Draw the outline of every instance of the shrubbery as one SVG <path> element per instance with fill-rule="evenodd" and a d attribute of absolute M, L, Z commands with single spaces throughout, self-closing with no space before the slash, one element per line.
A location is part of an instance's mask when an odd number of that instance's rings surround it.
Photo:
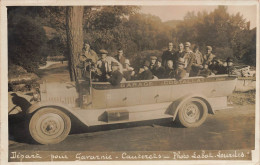
<path fill-rule="evenodd" d="M 38 67 L 38 66 L 42 59 L 47 57 L 47 49 L 46 45 L 47 39 L 44 31 L 41 25 L 40 25 L 34 20 L 29 17 L 17 15 L 16 15 L 12 17 L 9 17 L 8 22 L 9 20 L 8 29 L 8 59 L 9 65 L 11 64 L 15 64 L 21 66 L 29 72 L 34 72 Z"/>
<path fill-rule="evenodd" d="M 48 56 L 47 59 L 49 61 L 63 61 L 67 60 L 67 58 L 63 56 Z"/>
<path fill-rule="evenodd" d="M 12 64 L 8 65 L 8 91 L 28 91 L 32 89 L 34 87 L 40 85 L 35 81 L 37 81 L 39 77 L 36 74 L 32 73 L 28 73 L 25 69 L 20 66 Z"/>

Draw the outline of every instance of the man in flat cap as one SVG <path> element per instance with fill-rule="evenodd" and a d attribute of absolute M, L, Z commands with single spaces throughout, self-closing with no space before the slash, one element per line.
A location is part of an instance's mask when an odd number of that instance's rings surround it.
<path fill-rule="evenodd" d="M 112 67 L 111 66 L 112 62 L 114 62 L 118 64 L 119 66 L 119 72 L 123 73 L 122 72 L 123 69 L 122 66 L 117 60 L 110 56 L 108 56 L 108 52 L 106 50 L 102 49 L 99 51 L 101 55 L 101 57 L 97 62 L 97 68 L 101 71 L 100 80 L 101 81 L 106 81 L 106 74 L 108 74 L 112 71 Z"/>
<path fill-rule="evenodd" d="M 179 57 L 184 58 L 185 62 L 184 69 L 185 67 L 186 72 L 186 76 L 189 77 L 189 74 L 191 70 L 191 66 L 192 66 L 195 60 L 195 56 L 190 47 L 191 47 L 191 46 L 190 42 L 186 42 L 185 44 L 185 48 L 184 53 Z"/>
<path fill-rule="evenodd" d="M 112 62 L 111 64 L 112 68 L 112 72 L 110 74 L 106 74 L 106 77 L 109 83 L 110 81 L 111 85 L 116 86 L 118 86 L 122 80 L 123 78 L 123 76 L 121 72 L 119 72 L 119 64 L 115 62 Z"/>
<path fill-rule="evenodd" d="M 157 59 L 155 68 L 152 72 L 154 76 L 155 75 L 157 78 L 161 79 L 164 78 L 165 73 L 165 69 L 162 65 L 162 60 L 159 56 L 158 59 Z"/>
<path fill-rule="evenodd" d="M 169 42 L 168 45 L 168 50 L 164 51 L 162 55 L 162 66 L 165 67 L 167 66 L 167 61 L 170 60 L 175 61 L 176 57 L 175 58 L 176 54 L 173 48 L 173 42 Z"/>

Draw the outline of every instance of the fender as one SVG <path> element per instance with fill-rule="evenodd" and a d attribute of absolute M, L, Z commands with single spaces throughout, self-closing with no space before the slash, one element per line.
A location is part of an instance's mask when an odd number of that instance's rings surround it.
<path fill-rule="evenodd" d="M 85 120 L 77 113 L 71 108 L 63 104 L 50 102 L 48 101 L 44 102 L 39 102 L 35 104 L 32 105 L 27 109 L 26 114 L 29 115 L 33 113 L 34 113 L 34 112 L 46 107 L 53 107 L 58 109 L 62 111 L 67 114 L 70 118 L 73 117 L 77 118 L 80 121 L 87 126 L 90 124 L 85 121 L 87 120 Z"/>
<path fill-rule="evenodd" d="M 211 104 L 209 102 L 206 98 L 206 97 L 202 95 L 192 94 L 188 94 L 190 95 L 186 95 L 173 102 L 169 107 L 166 112 L 166 113 L 172 115 L 173 117 L 173 119 L 174 121 L 180 108 L 186 101 L 192 98 L 196 98 L 200 99 L 205 102 L 205 105 L 206 103 L 208 109 L 208 113 L 215 114 L 215 113 L 212 108 Z"/>

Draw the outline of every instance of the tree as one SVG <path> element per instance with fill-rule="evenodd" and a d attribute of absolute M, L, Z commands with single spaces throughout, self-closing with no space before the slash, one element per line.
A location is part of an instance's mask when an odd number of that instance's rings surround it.
<path fill-rule="evenodd" d="M 82 6 L 75 6 L 71 7 L 67 7 L 66 10 L 66 23 L 67 43 L 68 48 L 69 68 L 71 81 L 77 81 L 80 77 L 81 79 L 82 75 L 81 70 L 77 67 L 80 63 L 79 58 L 78 58 L 82 50 L 83 44 L 83 13 L 84 7 Z"/>

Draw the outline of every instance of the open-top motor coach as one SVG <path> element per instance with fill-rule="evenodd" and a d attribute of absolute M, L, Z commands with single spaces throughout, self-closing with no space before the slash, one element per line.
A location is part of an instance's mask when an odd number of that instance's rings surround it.
<path fill-rule="evenodd" d="M 50 144 L 57 143 L 65 139 L 69 133 L 73 122 L 72 118 L 79 120 L 87 126 L 101 125 L 130 122 L 166 118 L 176 119 L 185 127 L 199 127 L 206 119 L 208 114 L 214 114 L 215 110 L 227 108 L 227 96 L 231 94 L 235 88 L 236 80 L 236 76 L 226 75 L 217 75 L 206 77 L 191 77 L 180 80 L 172 79 L 144 80 L 128 81 L 122 82 L 117 86 L 113 86 L 107 82 L 95 82 L 83 80 L 76 83 L 69 82 L 67 83 L 44 83 L 40 85 L 40 92 L 34 97 L 39 101 L 26 110 L 29 117 L 28 124 L 30 134 L 35 141 L 42 144 Z"/>

